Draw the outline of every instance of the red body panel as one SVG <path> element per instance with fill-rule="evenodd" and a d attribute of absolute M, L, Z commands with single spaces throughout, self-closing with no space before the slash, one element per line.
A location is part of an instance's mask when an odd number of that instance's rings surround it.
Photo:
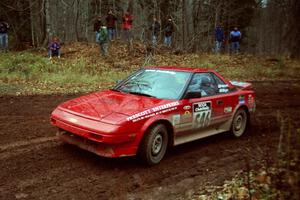
<path fill-rule="evenodd" d="M 210 120 L 208 126 L 215 126 L 216 130 L 221 128 L 224 124 L 230 121 L 235 111 L 242 106 L 246 106 L 250 112 L 255 110 L 255 95 L 252 90 L 248 90 L 251 84 L 246 84 L 246 87 L 238 86 L 234 92 L 206 97 L 201 98 L 177 100 L 159 99 L 151 97 L 141 96 L 108 90 L 89 94 L 63 103 L 54 110 L 51 115 L 51 123 L 60 129 L 61 139 L 65 141 L 102 156 L 109 157 L 119 157 L 123 156 L 136 155 L 141 140 L 149 127 L 158 121 L 163 121 L 172 127 L 173 134 L 173 144 L 176 144 L 175 140 L 181 137 L 184 137 L 193 131 L 202 130 L 200 126 L 195 128 L 195 109 L 201 110 L 200 106 L 204 105 L 210 109 L 209 114 Z M 188 68 L 166 67 L 159 67 L 157 68 L 171 70 L 195 72 L 210 72 L 215 74 L 227 84 L 228 88 L 235 88 L 237 87 L 224 79 L 214 71 Z"/>

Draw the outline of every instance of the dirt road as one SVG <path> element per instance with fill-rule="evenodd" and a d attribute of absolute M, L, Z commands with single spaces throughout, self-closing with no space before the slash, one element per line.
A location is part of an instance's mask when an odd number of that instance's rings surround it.
<path fill-rule="evenodd" d="M 267 155 L 270 159 L 275 155 L 279 136 L 279 126 L 276 120 L 277 113 L 281 113 L 284 117 L 293 119 L 294 126 L 300 128 L 300 82 L 286 82 L 258 82 L 254 84 L 257 95 L 257 112 L 252 119 L 252 127 L 248 134 L 239 139 L 232 138 L 227 134 L 222 134 L 198 141 L 186 144 L 173 148 L 159 165 L 151 167 L 145 167 L 135 158 L 107 159 L 62 143 L 55 137 L 56 129 L 49 124 L 49 114 L 59 103 L 76 96 L 21 96 L 17 97 L 7 96 L 0 96 L 0 199 L 119 199 L 187 199 L 204 185 L 215 185 L 222 184 L 224 180 L 231 179 L 236 172 L 245 169 L 246 161 L 250 163 L 252 168 L 257 168 Z"/>

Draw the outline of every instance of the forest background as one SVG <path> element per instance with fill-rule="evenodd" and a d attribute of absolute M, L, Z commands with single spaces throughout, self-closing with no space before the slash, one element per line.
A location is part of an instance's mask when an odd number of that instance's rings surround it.
<path fill-rule="evenodd" d="M 214 29 L 217 24 L 221 24 L 225 31 L 225 52 L 229 52 L 228 38 L 229 32 L 235 26 L 239 27 L 243 35 L 241 50 L 244 52 L 256 55 L 282 55 L 292 57 L 299 57 L 300 53 L 299 49 L 300 43 L 300 26 L 298 22 L 300 18 L 300 1 L 296 0 L 21 0 L 1 0 L 0 5 L 0 17 L 12 25 L 9 33 L 10 37 L 10 47 L 14 49 L 22 49 L 30 47 L 39 47 L 47 45 L 51 36 L 58 36 L 63 43 L 78 42 L 93 42 L 95 37 L 93 30 L 93 24 L 99 15 L 104 19 L 109 9 L 112 9 L 118 18 L 118 24 L 117 29 L 119 38 L 122 34 L 121 27 L 121 17 L 126 10 L 132 12 L 134 17 L 133 26 L 135 40 L 145 42 L 149 41 L 151 34 L 149 30 L 153 16 L 156 16 L 164 27 L 168 15 L 172 17 L 176 27 L 176 31 L 174 35 L 174 48 L 191 52 L 211 52 L 214 45 Z M 163 30 L 160 35 L 161 40 L 163 37 Z"/>

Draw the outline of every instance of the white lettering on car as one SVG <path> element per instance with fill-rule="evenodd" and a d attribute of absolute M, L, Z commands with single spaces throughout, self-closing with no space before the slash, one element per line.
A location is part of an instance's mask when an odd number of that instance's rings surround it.
<path fill-rule="evenodd" d="M 209 126 L 211 119 L 212 108 L 211 105 L 211 101 L 206 101 L 208 102 L 202 102 L 194 103 L 193 106 L 193 128 L 201 128 Z"/>
<path fill-rule="evenodd" d="M 229 89 L 221 88 L 220 90 L 219 88 L 219 93 L 226 93 L 230 90 Z"/>
<path fill-rule="evenodd" d="M 176 110 L 178 105 L 179 105 L 179 102 L 175 101 L 177 102 L 174 102 L 158 106 L 141 112 L 135 114 L 131 116 L 126 118 L 128 122 L 129 121 L 131 121 L 135 122 L 144 119 L 160 114 L 172 111 L 172 110 Z"/>
<path fill-rule="evenodd" d="M 228 85 L 226 84 L 220 84 L 219 83 L 218 88 L 228 88 Z"/>

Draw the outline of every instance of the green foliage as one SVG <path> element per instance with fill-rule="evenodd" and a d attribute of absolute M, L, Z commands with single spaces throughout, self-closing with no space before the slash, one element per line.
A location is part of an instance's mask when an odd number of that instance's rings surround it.
<path fill-rule="evenodd" d="M 235 80 L 243 80 L 247 81 L 256 80 L 297 79 L 300 77 L 298 72 L 300 68 L 298 62 L 282 58 L 282 64 L 276 60 L 276 62 L 271 59 L 265 59 L 244 55 L 237 56 L 202 54 L 185 54 L 181 55 L 165 54 L 158 54 L 145 60 L 142 56 L 132 59 L 120 54 L 124 51 L 118 50 L 116 45 L 116 54 L 109 59 L 104 59 L 97 55 L 97 49 L 92 47 L 88 53 L 76 52 L 76 54 L 59 59 L 55 58 L 51 60 L 41 54 L 27 51 L 15 53 L 0 54 L 0 79 L 1 93 L 10 93 L 14 94 L 19 93 L 27 93 L 62 93 L 85 92 L 97 90 L 100 88 L 107 88 L 113 86 L 117 80 L 121 80 L 144 64 L 156 66 L 186 66 L 194 68 L 214 69 L 228 79 Z M 11 88 L 6 85 L 21 85 L 22 87 Z M 72 52 L 72 49 L 68 51 Z"/>
<path fill-rule="evenodd" d="M 48 58 L 28 52 L 22 52 L 20 53 L 16 53 L 0 54 L 0 92 L 5 93 L 14 92 L 18 91 L 22 93 L 26 92 L 33 93 L 44 93 L 61 92 L 65 93 L 74 92 L 79 92 L 95 90 L 99 88 L 104 84 L 111 87 L 116 81 L 125 77 L 130 72 L 111 69 L 110 66 L 104 66 L 100 67 L 96 64 L 92 64 L 87 60 L 81 57 L 71 60 L 58 59 L 50 60 Z M 27 87 L 17 89 L 6 86 L 10 84 L 23 84 Z M 104 70 L 109 69 L 111 70 Z"/>
<path fill-rule="evenodd" d="M 40 56 L 25 52 L 26 53 L 19 53 L 15 54 L 11 53 L 7 54 L 2 54 L 0 57 L 1 60 L 0 69 L 1 76 L 8 76 L 8 77 L 12 76 L 12 77 L 16 76 L 20 78 L 21 79 L 26 78 L 24 79 L 29 79 L 33 77 L 38 76 L 43 73 L 50 72 L 54 72 L 57 67 L 58 66 L 54 65 L 45 58 L 44 58 Z"/>

